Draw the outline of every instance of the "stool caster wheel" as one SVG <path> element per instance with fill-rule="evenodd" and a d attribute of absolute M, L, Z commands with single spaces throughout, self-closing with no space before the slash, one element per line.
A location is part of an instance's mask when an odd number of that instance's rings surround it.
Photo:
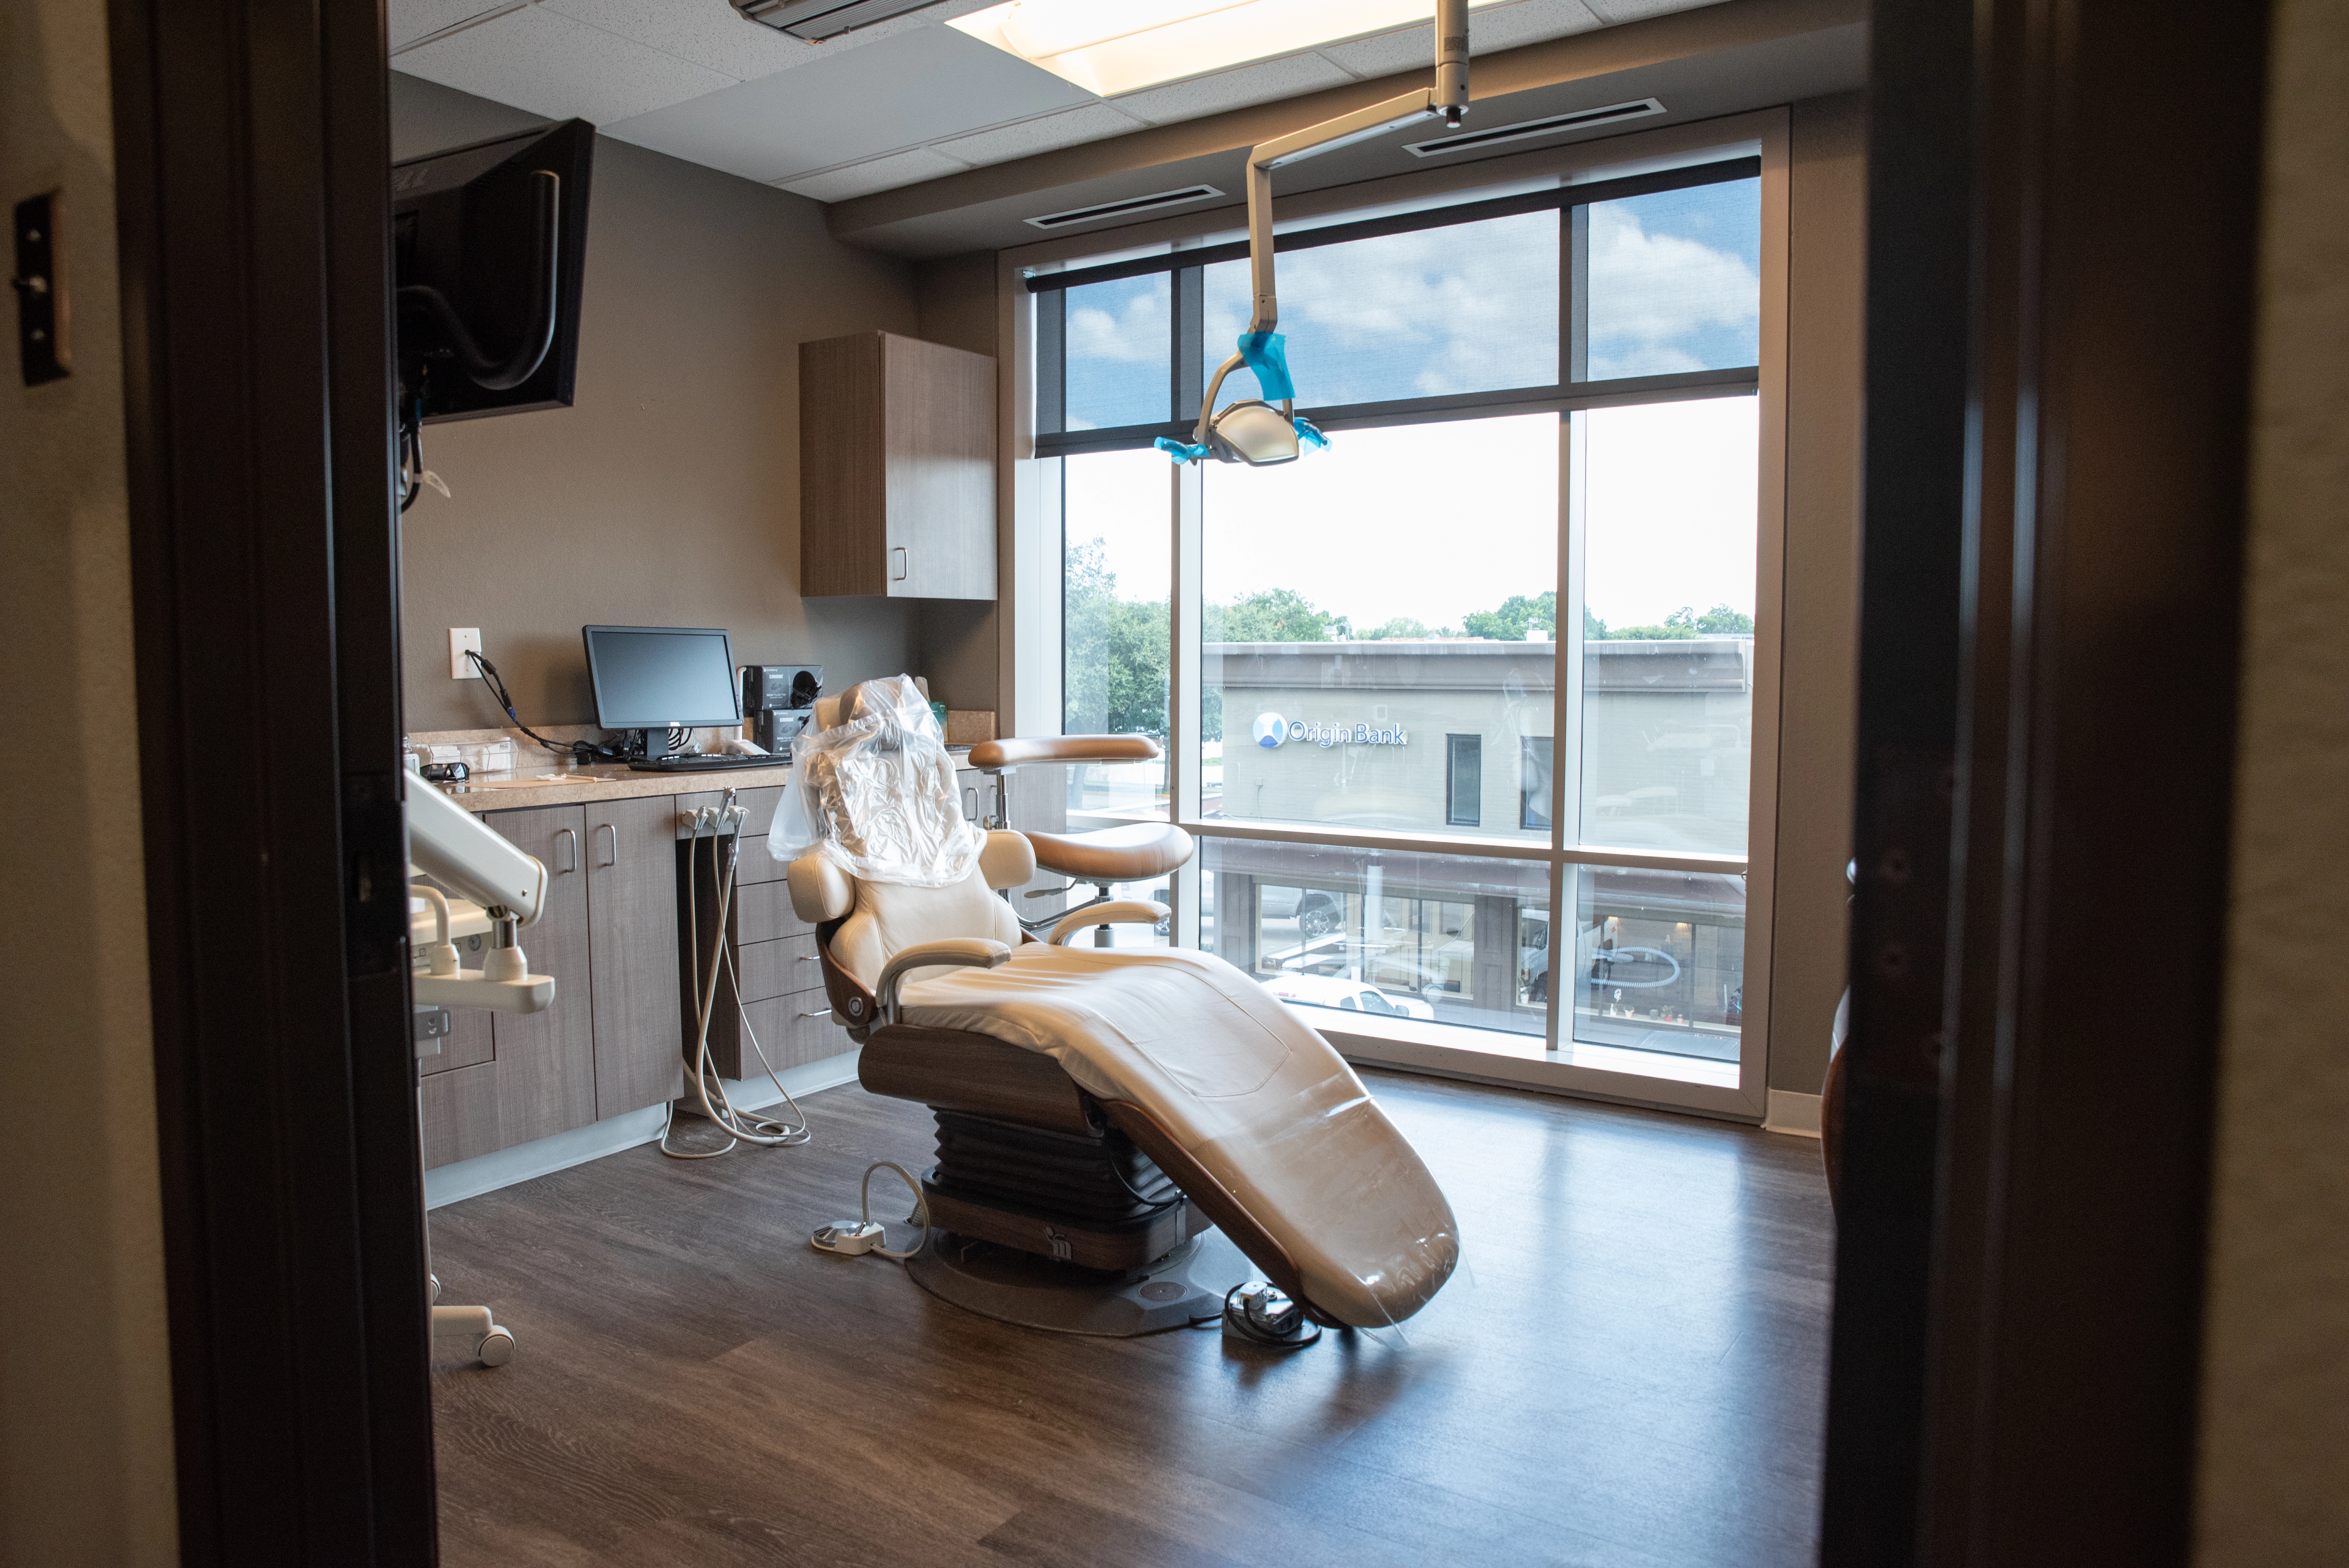
<path fill-rule="evenodd" d="M 514 1340 L 511 1333 L 502 1327 L 496 1327 L 483 1336 L 477 1348 L 478 1358 L 486 1367 L 494 1367 L 505 1365 L 512 1357 L 514 1348 Z"/>

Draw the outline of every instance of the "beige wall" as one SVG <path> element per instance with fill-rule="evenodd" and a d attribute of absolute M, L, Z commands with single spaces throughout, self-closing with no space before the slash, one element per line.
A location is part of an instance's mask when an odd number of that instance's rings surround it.
<path fill-rule="evenodd" d="M 579 627 L 595 623 L 726 626 L 739 662 L 823 662 L 832 686 L 916 668 L 923 606 L 901 600 L 799 597 L 798 343 L 874 328 L 916 335 L 920 325 L 909 264 L 831 241 L 815 201 L 602 138 L 593 176 L 575 406 L 427 428 L 426 462 L 450 484 L 453 500 L 426 491 L 403 520 L 405 709 L 414 731 L 502 724 L 481 683 L 450 678 L 447 628 L 479 625 L 527 724 L 593 723 Z M 395 73 L 395 142 L 402 157 L 533 122 L 519 113 Z M 969 707 L 949 682 L 938 695 Z"/>
<path fill-rule="evenodd" d="M 104 0 L 0 0 L 0 192 L 9 201 L 61 185 L 74 376 L 36 388 L 21 387 L 12 345 L 0 406 L 0 722 L 40 763 L 0 773 L 1 953 L 5 953 L 8 1027 L 0 1033 L 0 1099 L 8 1124 L 0 1142 L 0 1563 L 56 1568 L 162 1564 L 177 1559 L 136 750 L 129 725 L 132 640 Z"/>
<path fill-rule="evenodd" d="M 2209 1568 L 2263 1568 L 2349 1562 L 2349 10 L 2333 0 L 2281 0 L 2277 12 L 2265 192 L 2233 879 L 2208 1310 L 2197 1561 Z"/>
<path fill-rule="evenodd" d="M 1859 94 L 1797 102 L 1791 123 L 1788 402 L 1782 705 L 1768 1081 L 1771 1089 L 1816 1095 L 1825 1074 L 1833 1016 L 1844 987 L 1853 796 L 1860 435 L 1865 284 L 1866 108 Z"/>

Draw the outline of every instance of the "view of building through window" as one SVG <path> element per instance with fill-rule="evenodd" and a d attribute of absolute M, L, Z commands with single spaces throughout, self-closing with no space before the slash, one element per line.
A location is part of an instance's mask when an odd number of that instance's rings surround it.
<path fill-rule="evenodd" d="M 1300 389 L 1313 404 L 1355 405 L 1587 380 L 1723 371 L 1722 386 L 1660 388 L 1654 401 L 1382 422 L 1337 431 L 1330 449 L 1269 469 L 1206 464 L 1195 475 L 1202 571 L 1198 773 L 1201 820 L 1280 828 L 1277 838 L 1205 836 L 1199 940 L 1294 1003 L 1361 1015 L 1361 1028 L 1460 1028 L 1557 1039 L 1734 1063 L 1743 1017 L 1744 879 L 1727 872 L 1574 863 L 1584 850 L 1741 856 L 1747 844 L 1757 535 L 1758 210 L 1755 181 L 1739 180 L 1348 242 L 1283 257 L 1283 323 Z M 1172 741 L 1169 589 L 1179 471 L 1139 444 L 1059 459 L 1063 540 L 1063 718 L 1068 732 L 1128 732 Z M 1163 272 L 1064 289 L 1065 430 L 1123 428 L 1164 417 L 1181 295 Z M 1071 770 L 1071 823 L 1165 815 L 1171 793 L 1165 766 Z M 1244 262 L 1202 268 L 1206 365 L 1246 310 Z M 1477 843 L 1474 854 L 1349 847 L 1318 836 L 1361 830 Z M 1579 265 L 1570 320 L 1558 312 L 1560 266 Z"/>

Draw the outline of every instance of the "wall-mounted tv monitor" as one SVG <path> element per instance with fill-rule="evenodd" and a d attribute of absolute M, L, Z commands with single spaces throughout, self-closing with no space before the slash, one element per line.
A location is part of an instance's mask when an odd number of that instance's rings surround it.
<path fill-rule="evenodd" d="M 543 129 L 484 141 L 395 164 L 391 173 L 401 424 L 412 423 L 419 398 L 423 423 L 571 405 L 573 401 L 595 127 L 575 119 Z"/>

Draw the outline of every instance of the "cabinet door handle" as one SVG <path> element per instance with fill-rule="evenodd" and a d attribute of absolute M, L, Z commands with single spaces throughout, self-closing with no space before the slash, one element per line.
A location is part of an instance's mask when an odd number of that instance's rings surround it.
<path fill-rule="evenodd" d="M 609 856 L 600 863 L 605 867 L 616 866 L 617 859 L 617 832 L 616 824 L 606 823 L 598 825 L 595 830 L 598 834 L 606 833 L 610 834 Z"/>
<path fill-rule="evenodd" d="M 802 1018 L 812 1018 L 831 1016 L 833 1009 L 828 1006 L 820 1010 L 801 1012 L 797 1016 Z"/>
<path fill-rule="evenodd" d="M 967 820 L 977 823 L 979 817 L 979 797 L 976 788 L 966 787 L 963 792 L 965 815 Z"/>
<path fill-rule="evenodd" d="M 577 869 L 576 832 L 573 829 L 566 828 L 558 830 L 555 836 L 557 851 L 557 874 L 574 873 Z"/>
<path fill-rule="evenodd" d="M 895 547 L 891 552 L 893 566 L 892 580 L 901 582 L 906 580 L 908 573 L 907 552 L 904 547 Z"/>
<path fill-rule="evenodd" d="M 812 962 L 821 962 L 820 956 L 815 954 L 802 954 L 797 956 L 797 962 L 804 963 Z"/>

